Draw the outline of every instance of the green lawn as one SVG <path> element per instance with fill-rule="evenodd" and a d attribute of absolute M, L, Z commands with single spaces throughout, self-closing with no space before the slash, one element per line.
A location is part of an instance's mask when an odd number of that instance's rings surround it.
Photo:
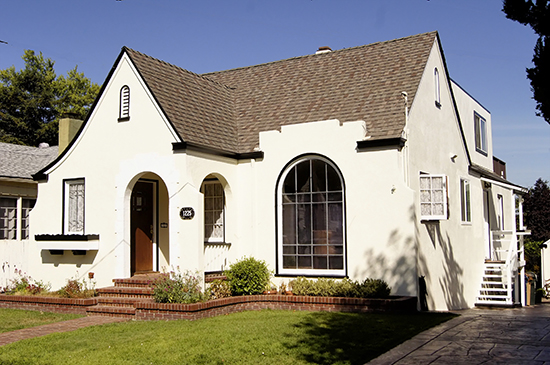
<path fill-rule="evenodd" d="M 374 358 L 414 335 L 426 329 L 453 317 L 453 315 L 428 313 L 407 315 L 277 311 L 263 310 L 264 311 L 245 312 L 194 321 L 173 321 L 127 322 L 84 328 L 73 332 L 61 333 L 23 341 L 0 347 L 0 364 L 253 364 L 362 364 Z"/>
<path fill-rule="evenodd" d="M 45 312 L 0 308 L 0 333 L 41 325 L 82 317 L 82 315 L 53 313 Z"/>

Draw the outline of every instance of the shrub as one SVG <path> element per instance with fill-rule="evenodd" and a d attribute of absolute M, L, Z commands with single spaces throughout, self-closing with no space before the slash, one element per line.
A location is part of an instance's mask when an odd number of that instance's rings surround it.
<path fill-rule="evenodd" d="M 158 279 L 153 282 L 154 298 L 155 301 L 161 303 L 195 303 L 205 300 L 205 295 L 202 293 L 198 273 L 193 274 L 188 271 L 181 273 L 178 271 L 172 271 L 163 275 Z"/>
<path fill-rule="evenodd" d="M 225 280 L 216 279 L 210 283 L 208 290 L 208 293 L 209 299 L 219 299 L 232 296 L 231 295 L 231 291 L 229 282 Z"/>
<path fill-rule="evenodd" d="M 241 260 L 231 265 L 229 269 L 224 272 L 229 281 L 232 295 L 236 296 L 262 294 L 267 289 L 270 282 L 271 274 L 265 262 L 263 261 L 245 257 Z"/>
<path fill-rule="evenodd" d="M 88 283 L 84 278 L 79 280 L 76 278 L 72 279 L 68 279 L 66 285 L 56 292 L 58 295 L 65 298 L 88 298 L 96 296 L 97 294 L 95 290 L 95 283 L 91 281 Z"/>
<path fill-rule="evenodd" d="M 358 297 L 365 298 L 385 298 L 389 296 L 391 291 L 390 287 L 383 280 L 377 279 L 372 279 L 368 278 L 358 285 L 358 289 L 359 293 Z"/>
<path fill-rule="evenodd" d="M 362 282 L 357 282 L 346 278 L 340 281 L 336 281 L 332 279 L 320 278 L 316 280 L 310 280 L 300 277 L 293 280 L 288 284 L 291 286 L 293 294 L 307 296 L 322 296 L 345 297 L 370 298 L 387 298 L 390 294 L 391 290 L 387 284 L 383 280 L 377 279 L 366 279 Z"/>

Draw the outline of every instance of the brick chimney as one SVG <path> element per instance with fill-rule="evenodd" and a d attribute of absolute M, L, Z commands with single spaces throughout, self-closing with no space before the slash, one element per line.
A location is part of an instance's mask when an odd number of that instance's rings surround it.
<path fill-rule="evenodd" d="M 60 155 L 68 146 L 73 139 L 83 123 L 83 120 L 77 119 L 77 115 L 73 113 L 64 113 L 59 121 L 59 132 L 58 136 L 59 152 Z"/>

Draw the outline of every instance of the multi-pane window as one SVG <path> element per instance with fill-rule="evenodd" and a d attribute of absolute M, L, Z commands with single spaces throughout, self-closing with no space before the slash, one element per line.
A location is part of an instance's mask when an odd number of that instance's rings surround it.
<path fill-rule="evenodd" d="M 224 199 L 224 192 L 222 184 L 217 179 L 212 181 L 205 181 L 203 184 L 204 204 L 205 224 L 205 242 L 224 242 L 224 208 L 225 204 Z"/>
<path fill-rule="evenodd" d="M 338 171 L 329 161 L 319 157 L 303 158 L 292 164 L 282 177 L 279 187 L 279 204 L 278 208 L 279 224 L 278 269 L 281 274 L 291 274 L 340 275 L 345 274 L 344 217 L 344 192 L 342 179 Z"/>
<path fill-rule="evenodd" d="M 420 175 L 420 197 L 421 219 L 424 220 L 436 220 L 447 219 L 447 202 L 446 179 L 446 175 Z"/>
<path fill-rule="evenodd" d="M 13 240 L 17 239 L 17 199 L 13 198 L 0 198 L 0 239 L 7 240 Z"/>
<path fill-rule="evenodd" d="M 478 152 L 487 153 L 487 129 L 486 120 L 480 116 L 476 113 L 474 113 L 475 140 L 475 147 Z"/>
<path fill-rule="evenodd" d="M 470 188 L 470 184 L 469 180 L 461 179 L 460 182 L 461 204 L 461 221 L 465 223 L 467 222 L 470 223 L 471 221 L 471 217 Z"/>
<path fill-rule="evenodd" d="M 65 201 L 65 233 L 82 234 L 84 233 L 84 216 L 85 188 L 84 179 L 78 179 L 76 180 L 65 180 L 65 187 L 64 197 Z"/>
<path fill-rule="evenodd" d="M 29 238 L 29 214 L 34 206 L 36 199 L 16 197 L 14 198 L 0 198 L 0 239 L 7 240 L 25 240 Z"/>
<path fill-rule="evenodd" d="M 119 120 L 128 120 L 130 116 L 129 114 L 130 108 L 130 88 L 126 85 L 121 88 L 120 93 L 120 101 Z"/>

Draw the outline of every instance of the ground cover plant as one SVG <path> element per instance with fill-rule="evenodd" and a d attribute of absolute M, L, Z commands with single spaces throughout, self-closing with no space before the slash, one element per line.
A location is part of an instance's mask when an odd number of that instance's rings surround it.
<path fill-rule="evenodd" d="M 29 311 L 14 309 L 0 308 L 0 333 L 2 333 L 35 326 L 47 324 L 81 317 L 83 315 L 55 313 L 35 311 Z"/>
<path fill-rule="evenodd" d="M 71 332 L 60 333 L 22 341 L 0 347 L 0 363 L 5 364 L 220 364 L 226 363 L 231 364 L 363 364 L 418 333 L 453 317 L 452 314 L 433 313 L 403 314 L 368 314 L 263 310 L 237 313 L 194 321 L 169 321 L 129 322 L 90 327 Z"/>

